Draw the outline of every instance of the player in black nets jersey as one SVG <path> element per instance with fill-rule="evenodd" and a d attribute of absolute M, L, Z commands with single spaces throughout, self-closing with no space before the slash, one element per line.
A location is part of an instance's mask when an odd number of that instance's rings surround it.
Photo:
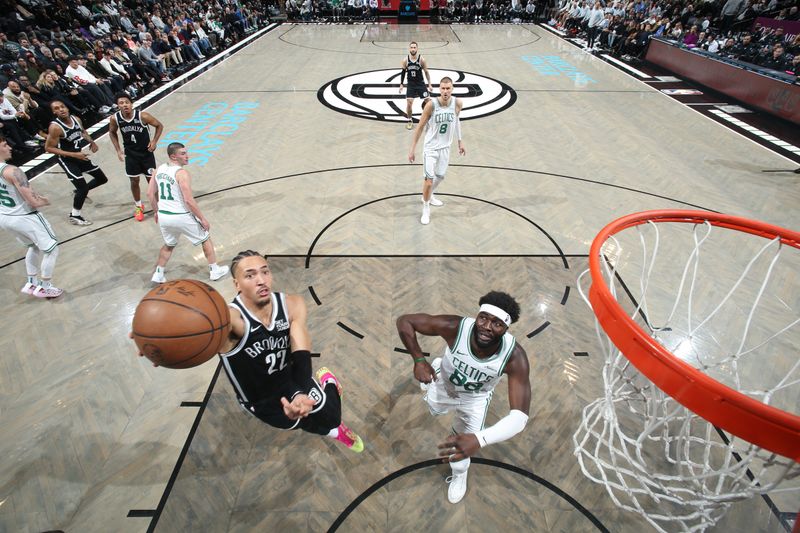
<path fill-rule="evenodd" d="M 311 356 L 311 342 L 306 321 L 307 309 L 301 296 L 272 292 L 272 275 L 266 257 L 250 249 L 236 255 L 231 264 L 231 271 L 238 294 L 231 305 L 231 332 L 229 338 L 222 343 L 220 356 L 225 370 L 243 408 L 269 425 L 282 429 L 298 429 L 336 439 L 355 452 L 362 452 L 364 447 L 361 438 L 341 422 L 341 385 L 331 371 L 324 367 L 317 370 L 316 379 L 312 377 Z"/>
<path fill-rule="evenodd" d="M 68 108 L 62 101 L 53 100 L 50 105 L 52 111 L 55 116 L 55 120 L 49 124 L 48 134 L 45 145 L 45 151 L 58 155 L 58 162 L 75 188 L 73 203 L 73 208 L 69 216 L 70 223 L 77 225 L 90 225 L 91 222 L 83 218 L 81 212 L 82 206 L 87 199 L 90 190 L 104 184 L 109 180 L 98 166 L 91 162 L 85 150 L 89 149 L 91 153 L 97 152 L 98 146 L 84 128 L 79 118 L 71 115 Z M 83 176 L 84 172 L 92 175 L 92 180 L 87 183 Z"/>
<path fill-rule="evenodd" d="M 418 44 L 412 41 L 409 46 L 409 53 L 402 63 L 402 68 L 400 86 L 400 92 L 402 94 L 407 75 L 406 112 L 408 121 L 406 126 L 409 130 L 413 128 L 412 108 L 414 99 L 419 98 L 423 99 L 422 105 L 424 110 L 424 105 L 428 102 L 432 91 L 431 79 L 426 62 L 418 52 Z M 427 88 L 424 80 L 427 79 Z"/>
<path fill-rule="evenodd" d="M 125 93 L 118 93 L 114 99 L 120 110 L 109 118 L 109 135 L 118 157 L 125 165 L 126 174 L 130 180 L 131 191 L 135 205 L 135 220 L 140 221 L 144 220 L 144 206 L 141 200 L 140 178 L 143 174 L 148 182 L 157 165 L 153 152 L 163 131 L 163 124 L 148 112 L 133 109 L 133 105 L 129 95 Z M 122 148 L 119 144 L 118 131 L 122 137 Z M 155 129 L 151 137 L 149 126 Z"/>

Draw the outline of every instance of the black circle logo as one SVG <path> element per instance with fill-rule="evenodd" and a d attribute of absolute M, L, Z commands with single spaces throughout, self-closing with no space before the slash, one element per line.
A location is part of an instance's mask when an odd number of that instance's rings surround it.
<path fill-rule="evenodd" d="M 408 119 L 405 114 L 406 95 L 399 92 L 400 82 L 400 69 L 385 69 L 348 75 L 329 82 L 319 89 L 317 95 L 321 103 L 338 112 L 365 119 L 396 122 L 404 122 Z M 429 69 L 432 80 L 439 80 L 446 76 L 452 78 L 454 87 L 452 95 L 462 100 L 461 120 L 468 120 L 491 115 L 506 110 L 516 102 L 516 92 L 508 85 L 500 81 L 480 75 L 459 70 L 445 69 Z M 414 116 L 418 118 L 421 112 L 416 102 Z M 431 97 L 439 97 L 435 84 Z"/>

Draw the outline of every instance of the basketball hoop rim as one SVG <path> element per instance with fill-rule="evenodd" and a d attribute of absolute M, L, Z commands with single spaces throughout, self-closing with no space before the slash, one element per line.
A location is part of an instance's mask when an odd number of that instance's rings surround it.
<path fill-rule="evenodd" d="M 652 210 L 627 215 L 608 224 L 596 236 L 590 248 L 589 264 L 592 281 L 589 293 L 590 303 L 603 329 L 615 345 L 636 368 L 662 390 L 683 405 L 716 426 L 760 447 L 800 462 L 800 416 L 776 408 L 749 397 L 717 381 L 675 356 L 646 332 L 629 316 L 612 295 L 603 276 L 600 253 L 603 245 L 611 236 L 625 229 L 649 222 L 703 223 L 707 221 L 712 225 L 771 239 L 779 237 L 783 244 L 800 249 L 800 233 L 777 226 L 740 217 L 710 212 L 689 210 Z"/>

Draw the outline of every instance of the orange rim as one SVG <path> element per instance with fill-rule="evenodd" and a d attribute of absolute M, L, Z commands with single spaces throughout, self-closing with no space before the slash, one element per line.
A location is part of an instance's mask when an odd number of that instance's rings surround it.
<path fill-rule="evenodd" d="M 592 283 L 588 294 L 593 310 L 606 333 L 615 345 L 638 370 L 671 397 L 709 422 L 755 445 L 800 462 L 800 416 L 776 408 L 749 397 L 719 382 L 679 359 L 647 333 L 627 314 L 612 295 L 603 277 L 600 261 L 600 249 L 609 237 L 625 229 L 649 222 L 708 223 L 716 226 L 743 232 L 769 239 L 779 238 L 783 244 L 800 249 L 800 233 L 776 226 L 743 218 L 710 212 L 686 210 L 655 210 L 628 215 L 609 224 L 598 233 L 591 246 L 589 260 Z"/>

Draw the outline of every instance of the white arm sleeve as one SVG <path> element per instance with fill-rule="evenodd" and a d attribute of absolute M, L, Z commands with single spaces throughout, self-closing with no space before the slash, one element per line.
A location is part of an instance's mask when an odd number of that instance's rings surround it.
<path fill-rule="evenodd" d="M 481 446 L 482 447 L 491 444 L 497 443 L 511 438 L 523 430 L 529 419 L 529 416 L 518 410 L 511 410 L 509 414 L 490 427 L 482 430 L 475 434 Z"/>
<path fill-rule="evenodd" d="M 458 115 L 456 115 L 454 129 L 456 136 L 457 140 L 460 141 L 462 140 L 460 121 L 460 119 Z"/>

